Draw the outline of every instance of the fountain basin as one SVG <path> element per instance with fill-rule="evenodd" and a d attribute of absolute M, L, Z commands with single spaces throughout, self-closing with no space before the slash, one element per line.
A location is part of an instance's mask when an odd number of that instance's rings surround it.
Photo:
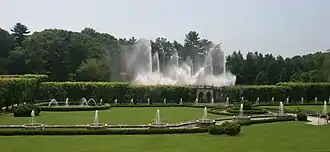
<path fill-rule="evenodd" d="M 211 126 L 215 125 L 216 121 L 211 119 L 200 119 L 198 120 L 197 121 L 197 126 L 201 128 L 207 128 Z"/>
<path fill-rule="evenodd" d="M 97 124 L 93 123 L 91 124 L 87 124 L 87 130 L 106 130 L 108 127 L 108 125 L 104 123 L 99 123 Z"/>
<path fill-rule="evenodd" d="M 29 124 L 25 124 L 23 125 L 23 129 L 30 130 L 43 130 L 44 128 L 44 124 L 38 123 L 31 123 Z"/>
<path fill-rule="evenodd" d="M 149 129 L 169 129 L 170 125 L 169 127 L 169 124 L 164 123 L 161 123 L 157 124 L 149 124 Z"/>
<path fill-rule="evenodd" d="M 251 120 L 251 116 L 233 116 L 233 121 L 242 121 Z"/>

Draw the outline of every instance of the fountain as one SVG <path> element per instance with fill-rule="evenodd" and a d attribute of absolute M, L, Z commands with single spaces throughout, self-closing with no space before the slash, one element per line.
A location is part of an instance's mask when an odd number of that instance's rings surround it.
<path fill-rule="evenodd" d="M 94 116 L 93 122 L 92 124 L 88 124 L 87 127 L 88 130 L 99 130 L 103 129 L 101 130 L 107 129 L 107 124 L 103 123 L 99 123 L 99 119 L 98 110 L 96 110 Z"/>
<path fill-rule="evenodd" d="M 149 124 L 149 129 L 155 129 L 153 128 L 158 129 L 169 129 L 169 125 L 165 123 L 162 123 L 160 119 L 160 111 L 158 108 L 156 112 L 155 123 L 151 124 Z"/>
<path fill-rule="evenodd" d="M 225 107 L 228 107 L 229 105 L 229 97 L 226 97 Z"/>
<path fill-rule="evenodd" d="M 167 104 L 166 99 L 165 97 L 163 100 L 163 104 Z"/>
<path fill-rule="evenodd" d="M 147 98 L 147 104 L 150 105 L 150 98 Z"/>
<path fill-rule="evenodd" d="M 81 106 L 87 106 L 88 104 L 88 103 L 85 97 L 84 96 L 81 100 Z"/>
<path fill-rule="evenodd" d="M 118 100 L 116 98 L 114 101 L 115 104 L 118 104 Z"/>
<path fill-rule="evenodd" d="M 301 97 L 301 104 L 304 104 L 304 99 L 305 98 Z"/>
<path fill-rule="evenodd" d="M 207 51 L 207 54 L 202 56 L 205 60 L 202 64 L 200 60 L 193 60 L 190 58 L 188 58 L 184 61 L 179 61 L 180 57 L 176 51 L 170 57 L 168 61 L 160 63 L 160 59 L 163 58 L 163 55 L 159 54 L 161 52 L 156 52 L 152 54 L 151 44 L 150 40 L 140 39 L 131 47 L 126 47 L 129 49 L 122 51 L 127 53 L 123 55 L 125 67 L 127 69 L 123 69 L 125 73 L 129 73 L 134 76 L 133 82 L 137 84 L 148 85 L 154 85 L 158 84 L 173 85 L 177 84 L 180 85 L 194 85 L 196 84 L 205 85 L 224 86 L 235 85 L 236 77 L 228 71 L 226 71 L 225 62 L 225 57 L 224 53 L 221 49 L 220 45 L 216 45 Z"/>
<path fill-rule="evenodd" d="M 257 105 L 261 102 L 259 101 L 260 99 L 258 96 L 256 100 L 256 105 Z"/>
<path fill-rule="evenodd" d="M 134 98 L 131 98 L 130 103 L 133 104 L 134 104 Z"/>
<path fill-rule="evenodd" d="M 240 104 L 239 115 L 237 116 L 233 116 L 233 120 L 236 121 L 240 121 L 249 120 L 252 118 L 249 116 L 244 116 L 243 111 L 244 105 L 242 104 L 244 103 Z"/>
<path fill-rule="evenodd" d="M 314 99 L 315 104 L 316 103 L 318 102 L 318 98 L 316 96 Z"/>
<path fill-rule="evenodd" d="M 322 113 L 322 116 L 327 116 L 328 115 L 327 110 L 327 103 L 328 102 L 324 101 Z"/>
<path fill-rule="evenodd" d="M 35 121 L 35 115 L 36 117 L 35 112 L 36 111 L 32 110 L 31 113 L 30 123 L 28 124 L 24 124 L 23 127 L 24 129 L 31 130 L 31 129 L 33 130 L 37 129 L 40 130 L 44 129 L 44 124 L 38 123 Z"/>
<path fill-rule="evenodd" d="M 289 97 L 287 97 L 286 100 L 286 104 L 289 104 Z"/>
<path fill-rule="evenodd" d="M 211 105 L 214 105 L 214 98 L 212 96 L 211 101 Z"/>
<path fill-rule="evenodd" d="M 103 103 L 103 99 L 100 99 L 100 105 L 104 104 Z"/>
<path fill-rule="evenodd" d="M 274 103 L 274 97 L 271 98 L 271 103 Z"/>
<path fill-rule="evenodd" d="M 244 101 L 244 97 L 241 97 L 241 101 Z"/>
<path fill-rule="evenodd" d="M 180 105 L 184 104 L 183 103 L 183 99 L 181 97 L 180 99 Z"/>
<path fill-rule="evenodd" d="M 65 107 L 69 107 L 69 100 L 70 99 L 66 98 L 65 103 Z"/>
<path fill-rule="evenodd" d="M 57 103 L 56 99 L 53 99 L 49 102 L 48 107 L 49 107 L 53 104 L 55 104 L 58 108 L 58 101 Z"/>
<path fill-rule="evenodd" d="M 207 114 L 207 107 L 204 107 L 203 115 L 202 119 L 197 120 L 197 125 L 202 128 L 206 128 L 212 125 L 215 125 L 216 122 L 214 121 L 216 120 L 208 119 Z"/>
<path fill-rule="evenodd" d="M 87 102 L 87 104 L 88 106 L 91 101 L 93 102 L 96 107 L 97 105 L 97 104 L 95 100 L 93 99 L 95 98 L 90 98 Z"/>
<path fill-rule="evenodd" d="M 198 98 L 195 99 L 195 104 L 197 105 L 199 101 L 198 102 Z"/>
<path fill-rule="evenodd" d="M 284 113 L 284 107 L 283 102 L 280 102 L 279 109 L 279 113 L 278 111 L 277 117 L 283 117 L 288 116 L 288 115 Z"/>

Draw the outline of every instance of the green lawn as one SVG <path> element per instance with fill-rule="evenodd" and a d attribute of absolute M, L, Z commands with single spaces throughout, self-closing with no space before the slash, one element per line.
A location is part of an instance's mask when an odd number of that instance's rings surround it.
<path fill-rule="evenodd" d="M 132 108 L 131 107 L 127 108 L 122 107 L 120 108 L 113 108 L 109 110 L 99 111 L 99 122 L 103 123 L 112 124 L 146 124 L 154 122 L 156 111 L 158 109 L 160 110 L 161 120 L 162 122 L 171 123 L 176 123 L 184 121 L 196 120 L 202 118 L 203 114 L 203 108 L 194 108 L 172 107 L 164 107 Z M 87 124 L 92 122 L 94 117 L 94 111 L 85 112 L 41 112 L 40 116 L 36 117 L 36 121 L 46 124 Z M 23 124 L 28 123 L 30 118 L 15 117 L 11 114 L 4 115 L 0 115 L 0 124 Z M 215 118 L 220 116 L 209 114 L 208 116 L 211 118 Z"/>
<path fill-rule="evenodd" d="M 233 137 L 224 135 L 216 136 L 205 134 L 192 134 L 170 135 L 118 135 L 96 136 L 24 136 L 0 137 L 0 146 L 2 151 L 11 152 L 23 152 L 27 151 L 40 152 L 120 152 L 213 152 L 217 151 L 230 152 L 325 152 L 330 151 L 329 136 L 330 126 L 325 126 L 319 127 L 296 122 L 285 122 L 281 123 L 262 124 L 242 127 L 242 131 L 239 136 Z"/>
<path fill-rule="evenodd" d="M 301 106 L 284 106 L 284 109 L 292 110 L 296 110 L 297 108 L 298 107 L 301 109 L 306 110 L 308 110 L 316 112 L 321 112 L 323 108 L 323 105 L 299 105 Z M 278 106 L 260 106 L 261 108 L 263 107 L 278 108 Z"/>

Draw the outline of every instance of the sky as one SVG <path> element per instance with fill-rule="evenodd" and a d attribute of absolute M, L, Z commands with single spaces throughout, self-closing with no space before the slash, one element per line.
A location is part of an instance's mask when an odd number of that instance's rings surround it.
<path fill-rule="evenodd" d="M 222 48 L 226 55 L 236 50 L 240 50 L 245 54 L 250 51 L 258 51 L 262 53 L 270 53 L 287 57 L 306 54 L 324 50 L 330 48 L 330 0 L 138 0 L 32 0 L 0 0 L 2 18 L 0 21 L 0 28 L 10 30 L 16 22 L 20 22 L 27 26 L 32 32 L 50 28 L 57 28 L 75 31 L 81 31 L 84 27 L 89 27 L 103 33 L 108 33 L 116 37 L 128 38 L 133 36 L 137 38 L 144 38 L 153 40 L 159 37 L 165 37 L 170 41 L 176 40 L 182 43 L 187 33 L 192 30 L 196 31 L 200 34 L 201 38 L 205 38 L 217 43 L 222 43 Z"/>

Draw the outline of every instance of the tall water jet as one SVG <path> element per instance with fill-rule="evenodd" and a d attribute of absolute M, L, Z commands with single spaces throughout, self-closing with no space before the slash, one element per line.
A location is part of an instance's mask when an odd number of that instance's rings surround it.
<path fill-rule="evenodd" d="M 94 116 L 94 122 L 93 120 L 94 124 L 93 122 L 94 126 L 98 126 L 99 124 L 98 110 L 96 110 Z"/>
<path fill-rule="evenodd" d="M 322 115 L 326 116 L 327 114 L 327 101 L 324 101 L 322 113 Z"/>
<path fill-rule="evenodd" d="M 244 116 L 243 112 L 244 108 L 243 102 L 242 104 L 241 102 L 239 109 L 239 115 L 238 116 L 234 116 L 233 119 L 235 121 L 249 120 L 252 118 L 249 116 Z"/>
<path fill-rule="evenodd" d="M 48 106 L 49 108 L 52 104 L 56 104 L 54 105 L 58 106 L 58 101 L 57 103 L 56 99 L 52 99 L 49 103 Z"/>
<path fill-rule="evenodd" d="M 207 107 L 204 107 L 203 115 L 202 119 L 207 119 Z"/>
<path fill-rule="evenodd" d="M 279 114 L 277 115 L 281 116 L 284 116 L 284 107 L 282 102 L 280 102 L 279 109 Z"/>
<path fill-rule="evenodd" d="M 130 103 L 133 104 L 134 104 L 134 98 L 131 98 Z"/>
<path fill-rule="evenodd" d="M 314 102 L 317 103 L 318 102 L 318 98 L 316 97 L 315 96 Z"/>
<path fill-rule="evenodd" d="M 241 101 L 244 101 L 244 97 L 241 97 Z"/>
<path fill-rule="evenodd" d="M 228 107 L 229 105 L 229 97 L 226 97 L 225 107 Z"/>
<path fill-rule="evenodd" d="M 171 57 L 170 62 L 162 61 L 162 65 L 160 68 L 159 60 L 160 56 L 165 56 L 162 54 L 157 54 L 160 52 L 156 52 L 152 57 L 151 48 L 151 44 L 149 40 L 140 39 L 137 42 L 127 54 L 124 58 L 126 67 L 123 72 L 128 74 L 134 77 L 133 82 L 144 85 L 152 85 L 159 84 L 176 85 L 174 84 L 182 85 L 182 84 L 186 85 L 190 84 L 191 85 L 197 84 L 204 85 L 225 86 L 234 85 L 236 80 L 236 76 L 227 71 L 225 67 L 225 57 L 221 49 L 220 45 L 216 45 L 209 50 L 206 55 L 206 62 L 200 68 L 196 68 L 197 64 L 201 61 L 193 60 L 187 60 L 179 64 L 179 57 L 177 52 L 173 53 Z M 220 62 L 213 62 L 212 57 Z M 214 54 L 219 54 L 219 52 L 223 56 L 211 55 Z M 219 67 L 223 67 L 221 68 L 212 68 L 215 67 Z M 220 72 L 215 71 L 220 69 Z"/>
<path fill-rule="evenodd" d="M 202 119 L 197 120 L 197 125 L 201 128 L 206 128 L 212 125 L 215 125 L 215 120 L 208 119 L 207 112 L 207 107 L 204 107 L 203 114 L 203 115 Z"/>
<path fill-rule="evenodd" d="M 167 104 L 166 98 L 163 99 L 163 104 Z"/>
<path fill-rule="evenodd" d="M 211 104 L 214 105 L 214 98 L 212 96 L 211 100 Z"/>
<path fill-rule="evenodd" d="M 70 99 L 66 98 L 65 103 L 65 107 L 69 107 L 69 100 Z"/>
<path fill-rule="evenodd" d="M 33 109 L 31 112 L 31 118 L 30 123 L 32 124 L 36 123 L 35 118 L 35 111 Z"/>
<path fill-rule="evenodd" d="M 256 102 L 257 106 L 260 102 L 259 100 L 261 99 L 258 97 L 257 96 Z"/>
<path fill-rule="evenodd" d="M 243 102 L 241 105 L 240 103 L 239 116 L 239 117 L 243 117 L 243 106 L 244 108 Z"/>
<path fill-rule="evenodd" d="M 100 99 L 100 105 L 103 105 L 103 99 Z"/>
<path fill-rule="evenodd" d="M 301 97 L 301 104 L 304 104 L 304 99 L 305 98 Z"/>
<path fill-rule="evenodd" d="M 118 104 L 118 100 L 116 98 L 114 101 L 115 104 Z"/>
<path fill-rule="evenodd" d="M 272 104 L 274 101 L 274 97 L 272 97 L 271 100 Z"/>
<path fill-rule="evenodd" d="M 183 103 L 183 99 L 181 97 L 180 99 L 180 105 L 184 104 Z"/>
<path fill-rule="evenodd" d="M 289 97 L 287 97 L 286 100 L 286 104 L 289 104 Z"/>
<path fill-rule="evenodd" d="M 147 104 L 150 105 L 150 98 L 147 98 Z"/>
<path fill-rule="evenodd" d="M 155 120 L 155 124 L 157 125 L 161 124 L 160 117 L 160 110 L 158 109 L 157 108 Z"/>
<path fill-rule="evenodd" d="M 198 98 L 195 99 L 195 104 L 198 104 Z"/>
<path fill-rule="evenodd" d="M 157 128 L 160 129 L 168 129 L 169 127 L 169 125 L 165 123 L 162 123 L 161 120 L 160 115 L 160 111 L 158 108 L 156 111 L 155 122 L 151 124 L 149 124 L 149 129 Z"/>

